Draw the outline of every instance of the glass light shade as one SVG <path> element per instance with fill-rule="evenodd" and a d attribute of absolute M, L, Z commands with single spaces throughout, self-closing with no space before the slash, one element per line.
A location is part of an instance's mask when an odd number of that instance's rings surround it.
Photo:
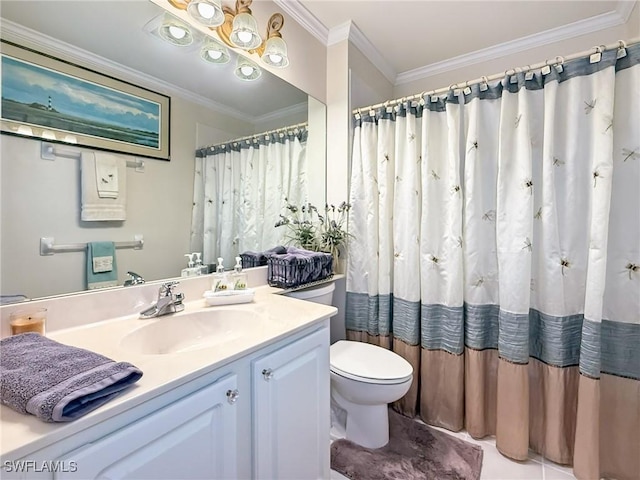
<path fill-rule="evenodd" d="M 234 73 L 235 73 L 237 77 L 243 80 L 254 80 L 261 76 L 261 69 L 256 65 L 248 60 L 244 58 L 239 57 L 237 63 Z"/>
<path fill-rule="evenodd" d="M 202 47 L 200 55 L 202 59 L 208 62 L 212 63 L 223 64 L 229 62 L 230 56 L 227 48 L 221 44 L 213 40 L 207 40 Z"/>
<path fill-rule="evenodd" d="M 218 26 L 224 23 L 224 14 L 222 10 L 220 0 L 191 0 L 187 7 L 187 11 L 190 16 L 203 25 L 208 26 Z"/>
<path fill-rule="evenodd" d="M 23 135 L 27 135 L 31 136 L 33 135 L 33 131 L 31 127 L 24 125 L 20 125 L 18 128 L 17 133 Z"/>
<path fill-rule="evenodd" d="M 258 27 L 255 19 L 250 13 L 240 13 L 234 17 L 231 35 L 229 37 L 232 43 L 239 48 L 247 50 L 256 48 L 263 42 L 258 32 Z"/>
<path fill-rule="evenodd" d="M 162 25 L 159 27 L 158 32 L 159 36 L 165 40 L 177 46 L 189 46 L 193 41 L 193 36 L 188 26 L 184 24 L 176 19 L 169 19 L 164 21 Z"/>
<path fill-rule="evenodd" d="M 289 61 L 287 53 L 287 47 L 285 41 L 280 37 L 275 36 L 268 39 L 265 45 L 265 49 L 261 57 L 262 61 L 266 64 L 274 67 L 283 68 L 289 65 Z"/>

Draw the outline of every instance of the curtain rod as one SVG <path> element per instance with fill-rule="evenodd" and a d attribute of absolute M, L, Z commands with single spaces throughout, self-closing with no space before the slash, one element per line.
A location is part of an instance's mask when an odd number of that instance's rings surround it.
<path fill-rule="evenodd" d="M 503 78 L 507 75 L 522 72 L 526 72 L 550 66 L 561 64 L 568 61 L 584 57 L 588 55 L 596 55 L 608 50 L 615 48 L 625 48 L 640 42 L 640 37 L 635 37 L 628 41 L 619 40 L 611 44 L 592 47 L 587 50 L 564 57 L 558 55 L 553 59 L 522 67 L 518 67 L 488 76 L 484 76 L 471 80 L 452 84 L 448 86 L 430 91 L 424 91 L 420 93 L 376 104 L 370 106 L 353 109 L 352 114 L 360 113 L 367 110 L 373 110 L 380 107 L 393 105 L 402 103 L 406 101 L 420 99 L 427 95 L 436 95 L 460 88 L 480 83 L 487 83 L 491 81 Z"/>
<path fill-rule="evenodd" d="M 258 138 L 264 135 L 268 135 L 274 133 L 300 128 L 307 127 L 309 122 L 302 122 L 302 123 L 267 131 L 260 133 L 254 134 L 247 136 L 222 142 L 218 144 L 200 148 L 213 148 L 221 145 L 232 144 L 240 142 L 245 140 L 250 139 Z"/>

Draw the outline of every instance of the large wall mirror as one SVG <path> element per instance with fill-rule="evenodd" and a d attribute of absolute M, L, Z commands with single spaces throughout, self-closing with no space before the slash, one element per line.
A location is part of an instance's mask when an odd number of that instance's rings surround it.
<path fill-rule="evenodd" d="M 318 205 L 325 205 L 326 106 L 266 70 L 255 82 L 242 81 L 233 74 L 235 58 L 225 65 L 208 64 L 200 59 L 199 46 L 177 47 L 162 40 L 151 32 L 164 11 L 153 3 L 144 1 L 2 1 L 0 25 L 3 39 L 171 97 L 171 160 L 167 161 L 145 158 L 143 169 L 135 168 L 136 157 L 126 156 L 133 168 L 127 168 L 127 217 L 125 221 L 87 222 L 80 219 L 80 154 L 89 149 L 73 145 L 55 144 L 56 151 L 65 155 L 44 158 L 41 140 L 9 135 L 0 135 L 1 161 L 1 292 L 4 304 L 14 295 L 31 299 L 83 291 L 86 287 L 86 252 L 70 252 L 44 256 L 40 254 L 40 238 L 52 236 L 56 245 L 77 244 L 99 241 L 128 242 L 142 234 L 145 246 L 140 250 L 117 249 L 118 285 L 123 285 L 129 271 L 136 271 L 148 281 L 177 277 L 186 265 L 185 254 L 193 249 L 192 224 L 197 149 L 307 122 L 308 200 Z M 231 268 L 233 259 L 225 258 L 226 267 Z M 233 235 L 224 230 L 218 235 Z"/>

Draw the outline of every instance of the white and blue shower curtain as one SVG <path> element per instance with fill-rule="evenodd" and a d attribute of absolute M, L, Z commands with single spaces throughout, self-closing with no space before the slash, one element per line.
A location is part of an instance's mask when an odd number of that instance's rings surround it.
<path fill-rule="evenodd" d="M 551 72 L 515 73 L 494 84 L 478 84 L 464 90 L 354 116 L 354 126 L 349 229 L 353 235 L 348 256 L 346 317 L 348 337 L 392 348 L 412 363 L 415 373 L 411 390 L 395 407 L 408 415 L 420 415 L 426 422 L 455 430 L 465 429 L 476 438 L 495 434 L 497 448 L 510 459 L 526 460 L 529 448 L 558 463 L 572 465 L 577 478 L 638 479 L 640 467 L 640 44 L 606 51 L 597 63 L 586 57 L 551 68 Z"/>
<path fill-rule="evenodd" d="M 308 131 L 306 127 L 298 127 L 259 135 L 251 138 L 199 149 L 196 153 L 191 239 L 191 251 L 202 251 L 205 264 L 216 263 L 217 257 L 222 257 L 228 267 L 238 254 L 247 251 L 262 251 L 285 242 L 283 229 L 274 228 L 286 203 L 285 198 L 292 204 L 300 205 L 307 201 L 308 196 L 307 161 L 306 150 Z"/>

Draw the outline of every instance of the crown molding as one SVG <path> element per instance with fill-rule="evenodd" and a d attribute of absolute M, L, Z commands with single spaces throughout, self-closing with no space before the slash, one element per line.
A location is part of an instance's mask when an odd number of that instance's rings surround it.
<path fill-rule="evenodd" d="M 326 46 L 328 47 L 343 41 L 349 40 L 350 32 L 353 23 L 350 19 L 349 21 L 345 22 L 334 27 L 329 30 L 328 35 Z"/>
<path fill-rule="evenodd" d="M 351 27 L 349 31 L 349 41 L 360 50 L 383 75 L 392 84 L 396 83 L 397 73 L 391 65 L 380 53 L 377 49 L 357 26 L 354 22 L 351 22 Z"/>
<path fill-rule="evenodd" d="M 475 64 L 528 50 L 534 48 L 561 41 L 582 35 L 613 27 L 626 23 L 636 2 L 632 1 L 618 1 L 614 10 L 595 16 L 514 40 L 427 65 L 419 68 L 399 73 L 396 78 L 395 85 L 400 85 L 423 79 L 427 77 L 458 69 Z"/>
<path fill-rule="evenodd" d="M 623 24 L 627 22 L 633 10 L 635 5 L 638 3 L 637 0 L 618 0 L 615 10 L 621 18 L 621 23 Z"/>
<path fill-rule="evenodd" d="M 243 114 L 232 108 L 214 101 L 210 99 L 128 67 L 38 32 L 6 19 L 2 19 L 1 24 L 2 38 L 54 56 L 59 56 L 72 63 L 76 63 L 99 72 L 103 72 L 126 81 L 137 84 L 142 84 L 151 89 L 170 95 L 177 96 L 194 103 L 220 112 L 251 124 L 255 121 L 252 116 Z"/>
<path fill-rule="evenodd" d="M 329 29 L 320 21 L 305 7 L 297 0 L 273 0 L 275 4 L 316 38 L 324 45 L 328 46 Z"/>
<path fill-rule="evenodd" d="M 352 20 L 344 23 L 332 28 L 329 32 L 327 47 L 343 41 L 348 40 L 365 55 L 368 59 L 383 75 L 388 81 L 394 84 L 396 77 L 396 72 L 393 68 L 384 58 L 376 48 Z"/>

